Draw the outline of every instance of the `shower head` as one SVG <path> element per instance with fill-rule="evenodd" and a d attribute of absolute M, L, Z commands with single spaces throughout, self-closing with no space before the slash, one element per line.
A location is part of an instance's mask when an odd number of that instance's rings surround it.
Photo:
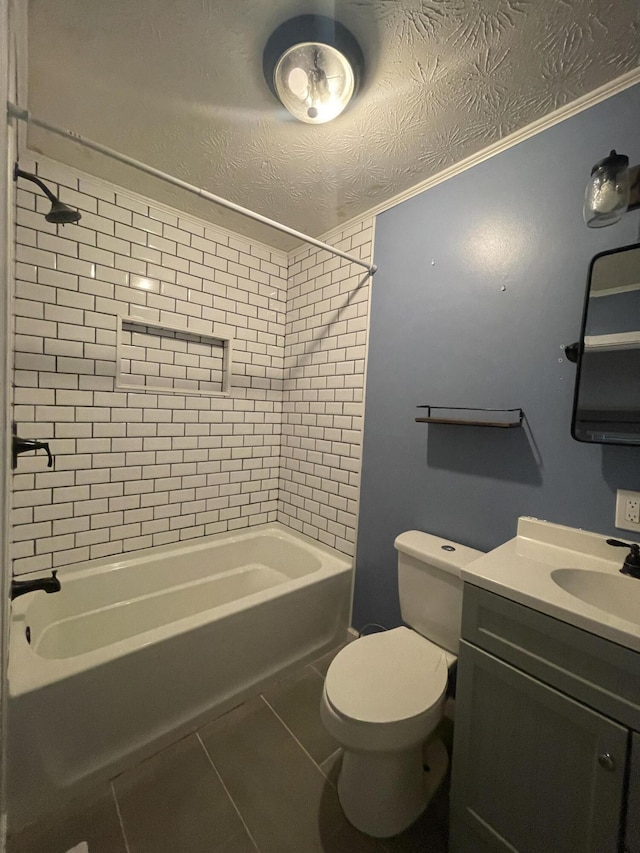
<path fill-rule="evenodd" d="M 81 217 L 79 211 L 73 209 L 64 203 L 56 199 L 52 204 L 51 210 L 45 216 L 46 221 L 51 223 L 62 224 L 74 223 L 79 221 Z"/>
<path fill-rule="evenodd" d="M 51 209 L 45 216 L 46 221 L 56 224 L 65 224 L 78 222 L 81 218 L 81 214 L 60 201 L 42 181 L 33 174 L 20 170 L 17 162 L 14 167 L 14 182 L 19 178 L 24 178 L 38 185 L 42 190 L 50 201 L 52 205 Z"/>

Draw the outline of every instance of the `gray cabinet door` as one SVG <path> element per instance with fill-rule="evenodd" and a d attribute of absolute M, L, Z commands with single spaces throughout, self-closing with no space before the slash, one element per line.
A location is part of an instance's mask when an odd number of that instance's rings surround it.
<path fill-rule="evenodd" d="M 474 853 L 481 850 L 527 853 L 618 853 L 621 815 L 628 739 L 628 730 L 484 652 L 463 642 L 460 649 L 457 686 L 452 792 L 451 852 Z"/>
<path fill-rule="evenodd" d="M 640 734 L 633 733 L 632 738 L 631 761 L 630 765 L 625 842 L 625 853 L 640 853 Z"/>

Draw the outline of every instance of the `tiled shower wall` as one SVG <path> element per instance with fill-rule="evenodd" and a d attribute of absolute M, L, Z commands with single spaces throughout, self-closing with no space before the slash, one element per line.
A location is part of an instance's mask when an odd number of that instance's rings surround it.
<path fill-rule="evenodd" d="M 14 572 L 24 573 L 277 520 L 348 554 L 354 553 L 359 487 L 369 283 L 362 269 L 321 250 L 303 249 L 289 258 L 284 254 L 200 222 L 57 164 L 23 162 L 82 212 L 81 224 L 59 227 L 43 220 L 49 203 L 24 180 L 17 191 L 14 416 L 21 437 L 49 440 L 56 456 L 55 469 L 47 469 L 44 455 L 20 455 L 13 490 Z M 115 389 L 115 333 L 117 313 L 186 327 L 199 333 L 234 337 L 233 387 L 229 398 Z M 366 260 L 371 259 L 373 222 L 370 218 L 333 235 L 327 241 Z"/>
<path fill-rule="evenodd" d="M 14 415 L 20 437 L 50 440 L 56 467 L 48 470 L 45 455 L 21 454 L 13 480 L 14 572 L 24 573 L 276 520 L 282 419 L 287 256 L 186 217 L 56 164 L 41 163 L 37 172 L 64 200 L 82 211 L 79 225 L 55 226 L 44 221 L 48 203 L 33 185 L 21 180 L 17 195 Z M 230 397 L 123 391 L 114 388 L 116 315 L 120 313 L 146 320 L 180 325 L 200 333 L 234 337 L 233 385 Z"/>
<path fill-rule="evenodd" d="M 354 555 L 359 494 L 364 402 L 365 362 L 370 282 L 363 268 L 321 250 L 307 248 L 290 257 L 288 278 L 285 353 L 284 406 L 278 519 L 284 523 L 349 555 Z M 327 238 L 327 242 L 363 260 L 371 261 L 374 221 L 369 218 Z"/>

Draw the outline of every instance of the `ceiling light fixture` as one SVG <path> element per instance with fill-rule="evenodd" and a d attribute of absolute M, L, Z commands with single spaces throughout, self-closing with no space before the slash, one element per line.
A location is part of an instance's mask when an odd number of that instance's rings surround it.
<path fill-rule="evenodd" d="M 588 227 L 595 228 L 607 226 L 618 222 L 626 211 L 640 207 L 640 166 L 636 166 L 629 170 L 629 157 L 612 150 L 609 155 L 594 165 L 591 171 L 591 177 L 586 187 L 583 211 L 584 220 Z"/>
<path fill-rule="evenodd" d="M 270 89 L 288 111 L 297 119 L 305 123 L 320 124 L 336 118 L 345 108 L 356 92 L 361 80 L 364 62 L 361 49 L 352 34 L 338 22 L 321 15 L 302 15 L 285 22 L 274 31 L 266 43 L 263 55 L 263 72 Z"/>

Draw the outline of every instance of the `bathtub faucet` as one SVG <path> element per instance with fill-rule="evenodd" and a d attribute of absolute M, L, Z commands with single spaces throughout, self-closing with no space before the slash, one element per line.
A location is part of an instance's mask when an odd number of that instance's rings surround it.
<path fill-rule="evenodd" d="M 31 439 L 20 439 L 14 433 L 12 447 L 12 467 L 14 470 L 17 466 L 17 456 L 23 453 L 32 451 L 43 450 L 46 452 L 48 458 L 47 465 L 49 468 L 53 467 L 54 457 L 50 449 L 49 443 Z"/>
<path fill-rule="evenodd" d="M 49 594 L 60 591 L 61 587 L 61 583 L 57 578 L 57 570 L 53 570 L 51 578 L 43 578 L 20 581 L 16 580 L 11 580 L 10 598 L 12 600 L 23 594 L 38 590 L 43 590 Z"/>

